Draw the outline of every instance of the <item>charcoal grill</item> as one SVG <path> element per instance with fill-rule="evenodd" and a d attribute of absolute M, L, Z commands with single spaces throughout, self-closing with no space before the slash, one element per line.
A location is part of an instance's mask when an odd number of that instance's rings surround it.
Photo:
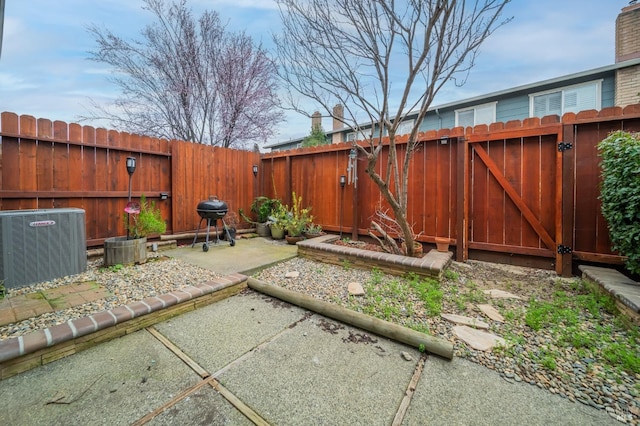
<path fill-rule="evenodd" d="M 220 243 L 217 221 L 220 220 L 223 226 L 223 231 L 226 235 L 231 247 L 235 246 L 235 241 L 231 236 L 224 219 L 228 211 L 228 207 L 226 203 L 220 200 L 215 196 L 211 196 L 208 200 L 201 201 L 197 206 L 197 212 L 201 219 L 198 226 L 192 245 L 193 248 L 196 243 L 201 225 L 206 219 L 207 223 L 206 239 L 201 249 L 205 252 L 208 252 L 210 241 L 209 242 L 210 229 L 212 222 L 215 227 L 215 233 L 216 237 L 215 244 Z"/>

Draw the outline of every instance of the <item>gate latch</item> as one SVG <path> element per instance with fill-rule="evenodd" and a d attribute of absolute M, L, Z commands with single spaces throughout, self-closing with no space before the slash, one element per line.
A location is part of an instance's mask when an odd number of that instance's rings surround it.
<path fill-rule="evenodd" d="M 558 244 L 557 249 L 558 254 L 568 254 L 572 253 L 572 248 L 568 246 L 563 245 L 559 245 Z"/>
<path fill-rule="evenodd" d="M 559 152 L 563 152 L 569 149 L 571 149 L 573 148 L 572 143 L 564 142 L 559 142 L 558 145 L 558 150 Z"/>

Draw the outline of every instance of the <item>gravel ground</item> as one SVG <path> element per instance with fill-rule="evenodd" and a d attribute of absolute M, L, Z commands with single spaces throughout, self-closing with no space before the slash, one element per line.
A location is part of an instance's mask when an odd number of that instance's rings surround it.
<path fill-rule="evenodd" d="M 489 323 L 491 332 L 506 339 L 510 343 L 509 350 L 494 349 L 490 352 L 476 351 L 453 336 L 453 324 L 430 312 L 430 308 L 413 292 L 407 292 L 398 286 L 398 277 L 352 268 L 347 264 L 340 266 L 322 264 L 301 258 L 294 259 L 256 274 L 257 279 L 363 312 L 430 333 L 452 342 L 456 356 L 465 358 L 499 372 L 505 381 L 523 381 L 571 400 L 605 410 L 614 418 L 624 423 L 640 425 L 640 374 L 627 373 L 614 368 L 599 358 L 558 342 L 551 326 L 535 331 L 524 324 L 524 315 L 533 300 L 550 301 L 554 292 L 562 291 L 573 297 L 580 293 L 580 282 L 577 278 L 569 279 L 558 278 L 555 272 L 472 261 L 465 263 L 454 262 L 440 286 L 443 292 L 442 313 L 465 315 Z M 505 323 L 492 321 L 475 308 L 478 303 L 491 304 L 506 317 Z M 499 289 L 521 296 L 521 299 L 490 299 L 482 290 Z M 588 313 L 579 312 L 579 328 L 588 332 L 598 326 Z M 361 297 L 349 296 L 347 288 L 349 282 L 359 282 L 368 294 Z M 617 341 L 628 342 L 628 334 L 624 327 L 611 330 L 611 337 Z M 616 318 L 602 312 L 601 323 L 612 324 Z M 371 311 L 375 298 L 386 301 L 375 312 Z M 298 278 L 285 278 L 286 272 L 299 272 Z M 553 359 L 553 369 L 546 363 Z"/>
<path fill-rule="evenodd" d="M 221 275 L 214 272 L 171 258 L 167 258 L 160 255 L 148 253 L 148 261 L 144 264 L 121 268 L 102 268 L 103 259 L 89 261 L 86 272 L 16 289 L 8 289 L 7 297 L 22 295 L 73 283 L 92 281 L 106 288 L 112 296 L 93 302 L 63 310 L 53 312 L 19 322 L 0 327 L 0 339 L 20 336 L 31 331 L 50 327 L 73 319 L 82 317 L 154 296 L 164 294 L 188 286 L 206 282 Z"/>

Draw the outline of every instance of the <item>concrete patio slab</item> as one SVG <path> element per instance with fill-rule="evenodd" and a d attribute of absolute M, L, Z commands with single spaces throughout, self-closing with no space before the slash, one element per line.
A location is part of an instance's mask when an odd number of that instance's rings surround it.
<path fill-rule="evenodd" d="M 555 425 L 596 426 L 620 424 L 602 410 L 596 410 L 579 403 L 574 403 L 531 385 L 519 382 L 509 383 L 494 372 L 484 367 L 456 357 L 451 361 L 445 361 L 435 357 L 429 357 L 403 424 L 412 425 L 508 425 L 512 424 L 533 425 Z"/>
<path fill-rule="evenodd" d="M 186 246 L 162 252 L 168 256 L 177 258 L 224 275 L 235 273 L 250 275 L 273 264 L 284 261 L 297 256 L 297 246 L 266 238 L 257 237 L 248 239 L 237 239 L 235 247 L 230 247 L 226 241 L 222 241 L 218 244 L 209 244 L 209 252 L 202 251 L 202 243 L 197 243 L 194 247 Z"/>
<path fill-rule="evenodd" d="M 181 401 L 172 406 L 154 418 L 147 424 L 151 426 L 173 426 L 177 425 L 184 426 L 219 425 L 248 426 L 254 424 L 238 411 L 226 400 L 210 386 L 206 386 L 185 398 Z"/>
<path fill-rule="evenodd" d="M 304 317 L 305 311 L 287 303 L 253 292 L 248 292 L 216 303 L 214 309 L 201 309 L 179 316 L 155 326 L 158 331 L 168 338 L 201 366 L 212 374 L 268 339 L 284 330 Z"/>
<path fill-rule="evenodd" d="M 4 380 L 0 384 L 0 424 L 9 425 L 86 425 L 93 424 L 128 425 L 156 408 L 186 388 L 200 382 L 200 377 L 183 363 L 178 361 L 174 355 L 146 331 L 141 331 L 95 347 L 88 350 Z"/>
<path fill-rule="evenodd" d="M 255 410 L 270 424 L 285 425 L 333 424 L 340 425 L 388 425 L 392 422 L 412 376 L 420 356 L 418 351 L 387 339 L 375 336 L 318 315 L 314 315 L 292 328 L 258 352 L 236 364 L 220 375 L 219 380 L 223 385 Z M 402 356 L 402 352 L 408 352 L 414 360 L 407 361 Z"/>

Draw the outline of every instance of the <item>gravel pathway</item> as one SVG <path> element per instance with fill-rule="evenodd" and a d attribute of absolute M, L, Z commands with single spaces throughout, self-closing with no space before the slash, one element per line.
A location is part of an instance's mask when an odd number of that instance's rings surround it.
<path fill-rule="evenodd" d="M 452 324 L 431 311 L 431 307 L 424 303 L 415 292 L 406 291 L 398 277 L 352 268 L 347 264 L 340 266 L 323 264 L 300 258 L 296 258 L 256 274 L 257 279 L 372 315 L 438 336 L 453 343 L 456 356 L 468 359 L 498 372 L 504 380 L 511 382 L 526 382 L 567 399 L 607 411 L 611 417 L 628 424 L 640 425 L 640 374 L 627 373 L 616 369 L 598 359 L 586 357 L 584 353 L 569 345 L 561 344 L 549 328 L 544 327 L 536 332 L 525 324 L 523 318 L 532 300 L 550 300 L 551 295 L 559 289 L 569 293 L 579 285 L 579 279 L 560 279 L 551 271 L 523 268 L 470 261 L 465 264 L 454 262 L 441 286 L 443 292 L 442 313 L 463 315 L 488 322 L 492 333 L 507 339 L 510 344 L 509 350 L 496 349 L 488 352 L 473 350 L 454 336 Z M 491 304 L 503 313 L 520 313 L 509 317 L 502 323 L 488 319 L 475 306 L 480 303 Z M 521 299 L 491 299 L 481 291 L 494 288 L 517 294 Z M 350 282 L 359 282 L 368 294 L 363 297 L 350 296 L 346 288 Z M 611 338 L 624 344 L 630 340 L 624 328 L 611 330 Z M 580 313 L 580 326 L 586 330 L 597 326 L 587 313 Z M 615 317 L 604 314 L 603 323 L 615 323 Z M 287 271 L 300 273 L 296 278 L 286 278 Z M 375 298 L 378 307 L 374 310 L 372 305 Z"/>
<path fill-rule="evenodd" d="M 86 272 L 16 289 L 8 289 L 7 297 L 22 295 L 73 283 L 92 281 L 107 289 L 111 295 L 107 298 L 66 309 L 44 314 L 37 317 L 0 327 L 0 339 L 20 336 L 32 331 L 50 327 L 74 319 L 82 317 L 154 296 L 164 294 L 188 286 L 206 282 L 221 275 L 214 272 L 192 265 L 177 259 L 164 257 L 160 255 L 149 253 L 148 260 L 145 264 L 119 268 L 102 268 L 103 259 L 89 261 Z"/>

